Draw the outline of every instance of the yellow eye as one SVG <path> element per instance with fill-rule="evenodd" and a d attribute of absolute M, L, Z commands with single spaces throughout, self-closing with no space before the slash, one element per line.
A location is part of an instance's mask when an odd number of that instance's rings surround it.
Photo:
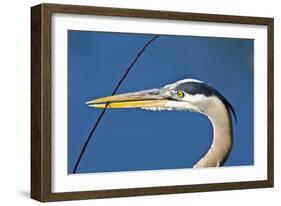
<path fill-rule="evenodd" d="M 184 92 L 182 91 L 178 91 L 177 94 L 178 97 L 183 98 L 184 96 Z"/>

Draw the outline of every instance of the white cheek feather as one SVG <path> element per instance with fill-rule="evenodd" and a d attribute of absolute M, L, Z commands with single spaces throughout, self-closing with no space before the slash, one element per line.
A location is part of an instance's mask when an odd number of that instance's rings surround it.
<path fill-rule="evenodd" d="M 166 106 L 172 108 L 173 110 L 182 111 L 186 111 L 199 112 L 199 108 L 197 106 L 185 101 L 171 101 L 167 103 Z"/>
<path fill-rule="evenodd" d="M 168 111 L 166 110 L 171 111 L 173 110 L 173 108 L 161 107 L 141 107 L 141 109 L 152 111 L 166 111 L 164 110 Z"/>
<path fill-rule="evenodd" d="M 141 107 L 141 109 L 153 111 L 187 111 L 196 112 L 200 112 L 199 108 L 197 106 L 184 101 L 168 101 L 165 106 L 166 107 Z"/>
<path fill-rule="evenodd" d="M 208 97 L 203 94 L 189 95 L 191 94 L 185 94 L 184 100 L 191 103 L 191 104 L 196 105 L 197 108 L 201 108 L 200 109 L 200 110 L 198 109 L 198 112 L 201 112 L 205 110 L 208 105 L 209 100 L 210 102 L 210 97 Z"/>

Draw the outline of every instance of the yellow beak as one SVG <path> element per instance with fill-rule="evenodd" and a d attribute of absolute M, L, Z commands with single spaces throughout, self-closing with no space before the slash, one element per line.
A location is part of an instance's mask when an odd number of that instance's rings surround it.
<path fill-rule="evenodd" d="M 96 108 L 133 108 L 154 107 L 165 107 L 166 104 L 168 100 L 164 98 L 166 97 L 165 96 L 161 94 L 161 90 L 159 89 L 154 89 L 150 90 L 145 90 L 137 92 L 131 92 L 129 93 L 110 96 L 100 98 L 93 100 L 87 102 L 88 106 Z"/>

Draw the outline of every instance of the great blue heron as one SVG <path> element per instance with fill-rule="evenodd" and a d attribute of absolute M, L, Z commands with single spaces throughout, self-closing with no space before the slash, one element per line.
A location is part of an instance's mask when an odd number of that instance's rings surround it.
<path fill-rule="evenodd" d="M 232 123 L 231 112 L 236 120 L 236 116 L 233 107 L 226 98 L 215 89 L 207 84 L 201 81 L 193 79 L 184 79 L 160 88 L 151 89 L 104 97 L 86 102 L 90 107 L 99 108 L 137 108 L 155 111 L 170 110 L 185 111 L 198 112 L 207 116 L 211 122 L 213 127 L 213 141 L 211 147 L 204 156 L 194 166 L 194 168 L 209 167 L 218 167 L 223 165 L 227 159 L 232 147 Z"/>

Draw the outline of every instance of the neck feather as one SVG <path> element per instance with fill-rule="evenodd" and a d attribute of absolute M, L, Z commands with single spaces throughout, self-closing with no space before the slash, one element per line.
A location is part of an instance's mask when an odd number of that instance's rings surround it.
<path fill-rule="evenodd" d="M 216 97 L 212 97 L 207 106 L 203 112 L 210 120 L 212 124 L 213 128 L 213 140 L 212 144 L 210 148 L 204 157 L 197 162 L 194 166 L 194 168 L 211 167 L 218 167 L 223 165 L 227 158 L 231 150 L 232 146 L 232 125 L 231 118 L 230 114 L 228 110 L 221 100 Z"/>

